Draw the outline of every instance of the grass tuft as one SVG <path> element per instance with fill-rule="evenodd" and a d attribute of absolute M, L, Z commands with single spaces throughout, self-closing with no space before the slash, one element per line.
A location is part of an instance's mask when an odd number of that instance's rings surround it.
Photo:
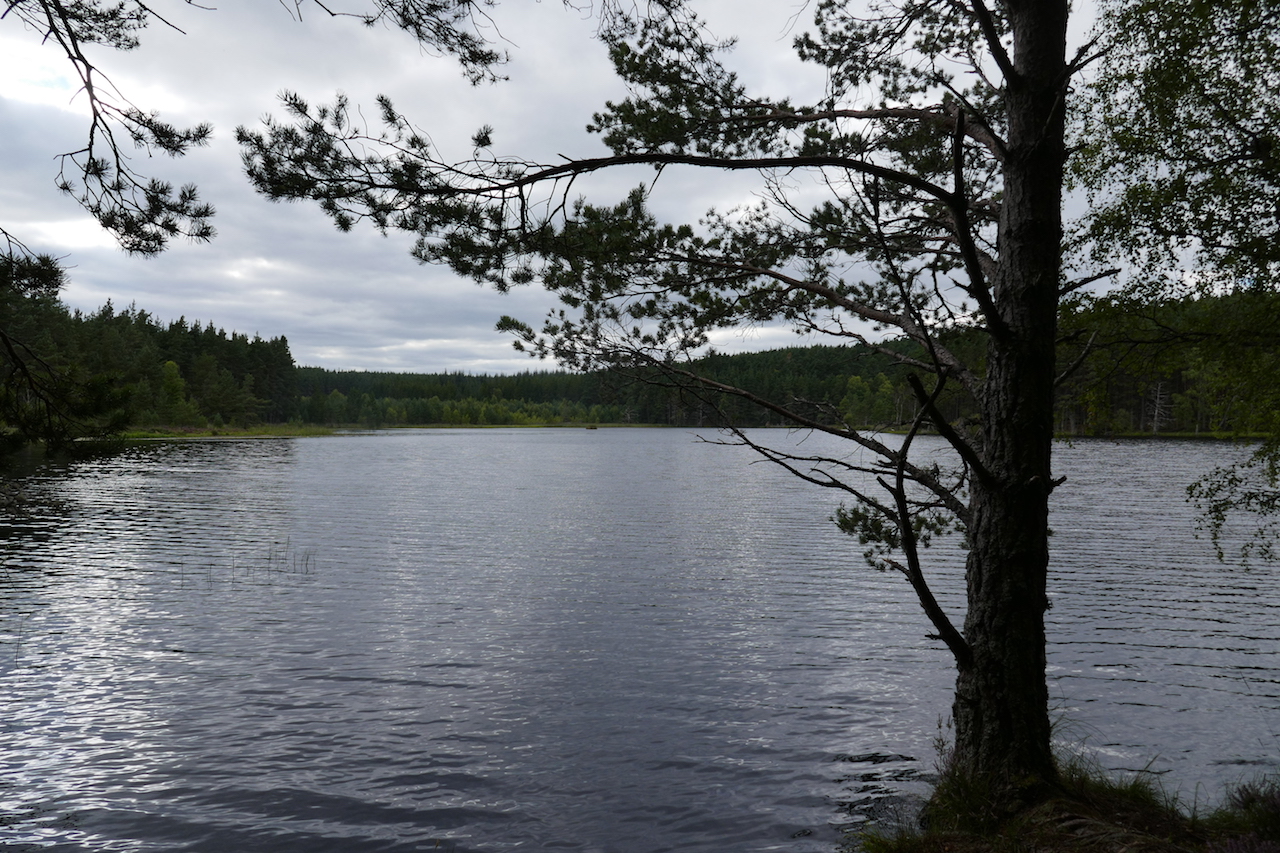
<path fill-rule="evenodd" d="M 1186 812 L 1150 772 L 1119 776 L 1080 756 L 1059 760 L 1059 782 L 1049 790 L 1028 786 L 1029 795 L 1016 810 L 1001 812 L 988 787 L 945 768 L 917 826 L 905 823 L 867 826 L 854 837 L 848 849 L 873 853 L 1126 853 L 1280 853 L 1280 777 L 1270 777 L 1236 786 L 1228 791 L 1223 805 L 1205 816 Z"/>
<path fill-rule="evenodd" d="M 1280 776 L 1270 776 L 1236 785 L 1229 790 L 1224 804 L 1203 819 L 1206 831 L 1218 837 L 1221 843 L 1213 847 L 1214 853 L 1280 853 Z"/>

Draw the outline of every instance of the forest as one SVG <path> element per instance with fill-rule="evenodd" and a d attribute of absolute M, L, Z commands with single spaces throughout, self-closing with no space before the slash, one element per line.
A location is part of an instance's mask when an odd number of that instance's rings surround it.
<path fill-rule="evenodd" d="M 284 336 L 266 340 L 183 319 L 165 323 L 134 306 L 118 311 L 110 302 L 90 314 L 71 310 L 52 294 L 0 287 L 0 313 L 8 319 L 0 333 L 0 436 L 7 447 L 40 440 L 56 447 L 81 438 L 105 438 L 138 428 L 201 429 L 286 422 L 295 411 L 295 366 Z"/>
<path fill-rule="evenodd" d="M 345 371 L 295 365 L 285 336 L 263 339 L 180 318 L 166 323 L 134 305 L 120 311 L 109 303 L 90 313 L 71 310 L 53 295 L 8 290 L 1 295 L 9 321 L 0 360 L 0 427 L 9 445 L 37 439 L 54 443 L 148 429 L 183 432 L 272 424 L 373 428 L 418 425 L 508 425 L 611 424 L 768 426 L 782 420 L 741 396 L 711 393 L 704 385 L 683 387 L 670 371 L 600 372 L 530 371 L 512 375 L 433 374 Z M 1076 299 L 1062 308 L 1057 433 L 1066 436 L 1176 435 L 1256 435 L 1274 432 L 1280 403 L 1272 378 L 1280 366 L 1274 331 L 1280 328 L 1280 296 L 1245 290 L 1226 296 L 1132 304 L 1117 297 Z M 915 414 L 907 367 L 894 354 L 912 356 L 911 343 L 891 339 L 879 345 L 793 347 L 736 355 L 711 354 L 690 366 L 695 372 L 765 399 L 790 401 L 822 422 L 893 430 Z M 982 334 L 959 326 L 948 333 L 947 345 L 981 367 Z M 949 422 L 963 424 L 977 416 L 964 397 L 942 395 L 937 404 Z M 1079 359 L 1080 341 L 1090 342 Z"/>

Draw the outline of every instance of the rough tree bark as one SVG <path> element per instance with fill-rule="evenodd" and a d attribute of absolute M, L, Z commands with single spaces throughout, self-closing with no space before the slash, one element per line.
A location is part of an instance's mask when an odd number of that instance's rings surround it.
<path fill-rule="evenodd" d="M 1064 132 L 1067 4 L 1035 1 L 1008 4 L 1015 51 L 1012 73 L 1007 74 L 1008 140 L 999 236 L 1000 255 L 992 292 L 998 317 L 989 340 L 987 370 L 981 400 L 984 470 L 971 486 L 971 550 L 967 565 L 968 609 L 963 633 L 971 651 L 970 662 L 959 666 L 954 707 L 956 770 L 1014 784 L 1055 779 L 1047 708 L 1045 612 L 1047 608 L 1048 499 L 1053 486 L 1050 463 L 1052 441 L 1056 319 L 1061 280 L 1062 186 L 1065 157 Z"/>

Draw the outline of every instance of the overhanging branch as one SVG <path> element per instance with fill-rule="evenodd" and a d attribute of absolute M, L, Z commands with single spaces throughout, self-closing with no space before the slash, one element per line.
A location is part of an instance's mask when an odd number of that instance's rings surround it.
<path fill-rule="evenodd" d="M 967 526 L 969 522 L 969 510 L 952 489 L 946 486 L 931 472 L 909 463 L 901 451 L 897 451 L 857 430 L 834 427 L 741 388 L 717 381 L 690 371 L 659 362 L 652 358 L 638 355 L 643 361 L 664 372 L 682 377 L 692 383 L 743 399 L 780 416 L 798 426 L 851 441 L 888 459 L 900 459 L 905 471 L 912 479 L 938 498 L 943 507 Z"/>
<path fill-rule="evenodd" d="M 921 405 L 921 412 L 926 415 L 942 437 L 952 446 L 979 479 L 990 486 L 996 482 L 982 462 L 980 457 L 969 442 L 965 441 L 946 420 L 936 406 L 936 399 L 944 384 L 945 376 L 940 378 L 933 394 L 927 393 L 920 379 L 914 374 L 908 374 L 907 380 Z"/>
<path fill-rule="evenodd" d="M 965 671 L 972 666 L 972 650 L 941 607 L 924 577 L 919 552 L 912 515 L 907 497 L 905 481 L 905 465 L 910 446 L 918 432 L 927 409 L 935 407 L 937 395 L 941 392 L 943 385 L 940 381 L 932 395 L 918 413 L 905 439 L 899 456 L 893 487 L 879 477 L 879 482 L 894 498 L 903 553 L 908 563 L 904 572 L 928 618 L 938 632 L 938 638 L 944 642 L 955 658 L 958 670 Z"/>

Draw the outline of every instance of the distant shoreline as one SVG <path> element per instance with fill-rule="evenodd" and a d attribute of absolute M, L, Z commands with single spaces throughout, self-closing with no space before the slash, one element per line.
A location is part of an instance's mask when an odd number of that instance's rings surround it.
<path fill-rule="evenodd" d="M 310 424 L 267 424 L 243 428 L 222 427 L 214 428 L 165 427 L 127 430 L 117 438 L 125 441 L 191 439 L 230 439 L 308 437 L 375 433 L 421 429 L 442 430 L 473 429 L 719 429 L 714 425 L 693 426 L 687 425 L 625 423 L 587 423 L 566 422 L 538 424 L 413 424 L 372 427 L 364 427 L 352 424 L 329 426 Z M 1168 432 L 1162 433 L 1133 432 L 1099 435 L 1055 434 L 1055 440 L 1060 442 L 1093 441 L 1164 440 L 1178 441 L 1191 440 L 1254 443 L 1264 440 L 1267 436 L 1260 434 L 1237 434 L 1229 432 Z M 771 429 L 804 430 L 796 426 L 766 425 L 749 429 Z M 863 427 L 863 431 L 887 434 L 904 434 L 897 430 L 877 430 Z"/>

